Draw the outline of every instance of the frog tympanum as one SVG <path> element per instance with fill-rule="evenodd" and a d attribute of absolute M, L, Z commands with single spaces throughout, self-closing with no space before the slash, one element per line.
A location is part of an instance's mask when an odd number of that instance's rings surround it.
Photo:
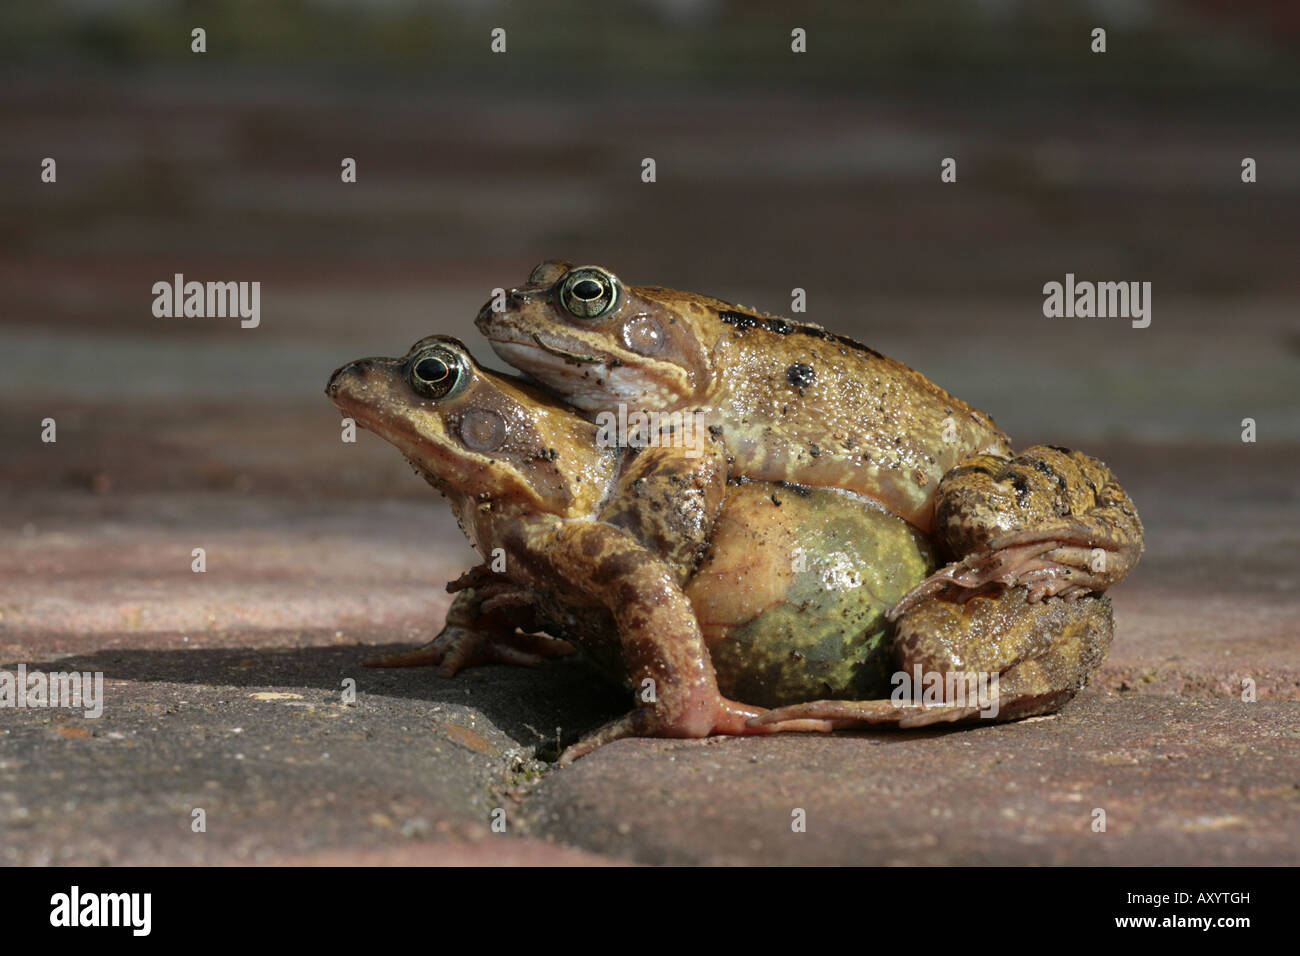
<path fill-rule="evenodd" d="M 985 569 L 967 566 L 917 596 L 891 628 L 884 614 L 935 567 L 928 537 L 857 490 L 812 487 L 727 473 L 726 447 L 715 437 L 694 457 L 671 444 L 633 449 L 609 445 L 597 426 L 533 387 L 478 367 L 456 339 L 435 336 L 419 341 L 403 358 L 358 360 L 334 372 L 326 391 L 341 411 L 398 448 L 424 478 L 447 497 L 467 538 L 502 571 L 481 565 L 448 586 L 457 594 L 442 632 L 429 646 L 392 663 L 442 663 L 444 674 L 481 661 L 531 663 L 568 649 L 539 631 L 573 640 L 605 671 L 631 685 L 638 707 L 566 750 L 565 762 L 609 741 L 630 735 L 678 737 L 828 729 L 874 722 L 913 724 L 974 718 L 988 711 L 962 703 L 888 699 L 891 670 L 986 671 L 999 675 L 997 720 L 1053 710 L 1079 690 L 1104 653 L 1111 635 L 1109 601 L 1095 597 L 1030 605 L 1025 587 L 970 587 L 958 575 Z M 977 594 L 964 602 L 951 599 L 954 584 Z"/>

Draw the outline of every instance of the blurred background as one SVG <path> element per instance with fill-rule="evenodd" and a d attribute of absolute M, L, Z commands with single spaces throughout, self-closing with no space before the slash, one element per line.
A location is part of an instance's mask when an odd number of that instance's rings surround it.
<path fill-rule="evenodd" d="M 311 469 L 285 468 L 286 441 L 332 437 L 331 411 L 318 392 L 331 368 L 360 354 L 397 354 L 429 331 L 473 337 L 470 319 L 493 287 L 516 284 L 544 257 L 600 262 L 630 281 L 692 289 L 786 313 L 794 286 L 808 290 L 808 318 L 861 338 L 990 412 L 1018 441 L 1113 436 L 1155 440 L 1234 440 L 1248 415 L 1268 438 L 1300 439 L 1294 396 L 1300 336 L 1295 320 L 1300 254 L 1300 12 L 1293 4 L 1204 2 L 978 2 L 801 4 L 673 0 L 597 4 L 480 2 L 108 2 L 56 0 L 0 13 L 1 93 L 0 356 L 5 405 L 110 415 L 85 437 L 125 432 L 73 466 L 71 441 L 43 451 L 39 475 L 4 471 L 5 480 L 72 480 L 59 469 L 98 471 L 99 484 L 142 491 L 175 477 L 175 454 L 137 470 L 144 431 L 159 451 L 185 441 L 188 464 L 252 487 L 337 485 L 351 467 L 327 441 L 312 444 L 328 456 Z M 150 286 L 179 272 L 193 278 L 261 281 L 263 324 L 246 332 L 230 321 L 154 318 Z M 1044 319 L 1041 286 L 1070 272 L 1082 279 L 1153 282 L 1153 326 L 1139 332 L 1120 320 Z M 206 434 L 244 412 L 263 434 L 236 455 Z M 30 432 L 30 418 L 6 414 L 9 448 Z M 179 401 L 198 403 L 179 437 L 170 426 Z M 57 159 L 58 184 L 41 183 L 39 161 Z M 357 159 L 358 182 L 340 183 L 341 158 Z M 939 182 L 942 158 L 958 160 L 958 182 Z M 1241 183 L 1242 157 L 1258 161 L 1258 183 Z M 1107 53 L 1089 52 L 1093 27 L 1107 29 Z M 791 53 L 790 30 L 807 30 L 808 53 Z M 506 29 L 507 53 L 489 52 L 492 28 Z M 642 158 L 656 159 L 658 182 L 640 182 Z M 206 29 L 207 53 L 190 52 L 193 27 Z"/>
<path fill-rule="evenodd" d="M 801 4 L 668 0 L 600 4 L 295 0 L 213 2 L 57 0 L 0 12 L 4 81 L 0 102 L 0 381 L 4 533 L 24 532 L 31 548 L 9 570 L 40 576 L 47 532 L 121 518 L 139 534 L 171 519 L 255 530 L 301 509 L 309 523 L 329 499 L 445 514 L 397 455 L 369 436 L 346 447 L 322 388 L 331 369 L 362 354 L 398 354 L 428 332 L 456 333 L 492 364 L 470 321 L 493 287 L 520 284 L 536 261 L 557 256 L 607 265 L 629 281 L 690 289 L 786 314 L 793 287 L 806 289 L 809 318 L 903 360 L 995 417 L 1020 446 L 1047 439 L 1117 456 L 1136 482 L 1151 479 L 1171 525 L 1202 541 L 1206 527 L 1240 540 L 1239 494 L 1203 501 L 1231 475 L 1252 475 L 1254 498 L 1294 505 L 1293 484 L 1264 453 L 1300 441 L 1295 389 L 1300 369 L 1300 69 L 1300 10 L 1290 3 L 1181 0 Z M 1152 325 L 1138 331 L 1123 319 L 1044 319 L 1042 286 L 1070 272 L 1082 279 L 1152 282 Z M 190 279 L 261 282 L 261 326 L 245 330 L 234 320 L 154 317 L 152 285 L 178 272 Z M 439 524 L 439 555 L 462 561 L 458 535 Z M 52 608 L 25 605 L 9 615 L 39 628 Z M 38 442 L 44 417 L 58 421 L 58 444 Z M 1245 417 L 1256 419 L 1260 445 L 1240 443 Z M 374 583 L 411 572 L 404 553 Z M 957 159 L 957 183 L 939 181 L 943 158 Z M 42 158 L 57 160 L 57 183 L 40 181 Z M 1258 183 L 1241 182 L 1243 157 L 1257 161 Z M 357 183 L 340 182 L 344 157 L 357 160 Z M 1094 27 L 1106 29 L 1107 53 L 1090 52 Z M 644 157 L 656 159 L 657 182 L 640 181 Z M 793 28 L 806 30 L 807 53 L 791 52 Z M 505 29 L 506 53 L 491 53 L 491 30 Z M 193 28 L 206 30 L 206 53 L 191 52 Z"/>
<path fill-rule="evenodd" d="M 0 13 L 5 82 L 0 97 L 0 379 L 4 534 L 23 530 L 36 554 L 50 553 L 41 533 L 117 515 L 140 534 L 168 514 L 254 530 L 332 498 L 383 509 L 404 498 L 442 522 L 448 517 L 396 454 L 368 435 L 346 447 L 322 389 L 330 370 L 359 355 L 398 354 L 429 332 L 458 334 L 493 365 L 470 321 L 493 287 L 517 285 L 545 257 L 603 263 L 631 282 L 689 289 L 787 314 L 793 287 L 807 290 L 808 317 L 907 362 L 992 415 L 1017 441 L 1076 444 L 1151 473 L 1173 524 L 1240 538 L 1237 494 L 1195 505 L 1232 473 L 1278 482 L 1251 492 L 1293 504 L 1293 484 L 1240 439 L 1242 418 L 1255 418 L 1262 446 L 1300 441 L 1295 389 L 1300 368 L 1300 69 L 1300 12 L 1293 4 L 1181 0 L 800 4 L 675 0 L 596 4 L 297 0 L 206 2 L 56 0 Z M 1152 282 L 1152 325 L 1138 331 L 1123 319 L 1044 319 L 1042 286 L 1070 272 L 1080 279 Z M 173 277 L 261 282 L 261 326 L 245 330 L 234 320 L 154 317 L 152 284 Z M 448 522 L 438 526 L 439 555 L 454 564 L 468 555 Z M 405 553 L 377 572 L 376 585 L 410 573 Z M 50 609 L 23 605 L 21 621 L 41 628 Z M 38 442 L 44 417 L 58 421 L 58 444 Z M 957 159 L 957 183 L 939 181 L 943 158 Z M 40 181 L 42 158 L 57 160 L 57 183 Z M 343 158 L 357 160 L 357 183 L 340 182 Z M 1241 182 L 1242 158 L 1257 161 L 1258 182 Z M 1091 53 L 1094 27 L 1106 29 L 1107 53 Z M 791 52 L 793 28 L 806 30 L 807 53 Z M 505 29 L 506 53 L 491 53 L 491 30 Z M 657 182 L 641 182 L 643 158 L 656 159 Z M 206 30 L 206 53 L 191 52 L 193 28 Z M 11 570 L 40 575 L 27 554 Z"/>
<path fill-rule="evenodd" d="M 1099 689 L 1233 697 L 1246 665 L 1266 698 L 1300 696 L 1293 646 L 1300 544 L 1295 518 L 1300 440 L 1300 6 L 1281 0 L 951 0 L 931 3 L 644 0 L 637 2 L 48 0 L 0 7 L 0 663 L 73 655 L 110 676 L 118 728 L 163 749 L 93 779 L 129 793 L 148 779 L 183 810 L 195 786 L 261 799 L 248 764 L 202 762 L 233 721 L 230 685 L 277 686 L 331 696 L 369 645 L 425 641 L 442 621 L 443 583 L 473 560 L 447 511 L 393 450 L 369 434 L 342 445 L 337 412 L 321 392 L 332 369 L 362 355 L 399 355 L 426 333 L 455 333 L 494 366 L 471 321 L 494 287 L 518 285 L 546 257 L 603 264 L 630 282 L 684 288 L 788 315 L 792 288 L 807 290 L 806 317 L 908 363 L 994 417 L 1020 447 L 1041 441 L 1082 447 L 1111 463 L 1147 522 L 1148 553 L 1131 579 L 1113 591 L 1119 631 Z M 416 708 L 400 719 L 427 721 L 427 703 L 504 686 L 513 706 L 490 715 L 519 742 L 536 744 L 540 728 L 582 729 L 625 706 L 617 696 L 580 713 L 582 679 L 563 667 L 546 675 L 367 675 Z M 175 825 L 154 800 L 137 811 L 97 799 L 72 823 L 56 812 L 66 792 L 14 759 L 0 778 L 0 800 L 28 809 L 26 840 L 6 840 L 8 860 L 46 861 L 77 824 L 105 860 L 154 859 L 105 834 Z M 155 318 L 152 285 L 178 273 L 191 280 L 261 282 L 261 326 L 243 330 L 236 319 Z M 1151 327 L 1119 319 L 1045 319 L 1042 286 L 1073 272 L 1080 280 L 1152 282 Z M 304 846 L 338 824 L 335 816 L 303 817 L 320 786 L 246 827 L 249 848 L 300 830 Z M 170 757 L 158 714 L 174 714 L 186 700 L 204 702 L 212 728 L 177 733 Z M 261 725 L 266 747 L 318 746 L 301 725 Z M 352 758 L 388 775 L 399 760 L 365 733 Z M 424 764 L 403 784 L 411 806 L 430 798 Z M 357 766 L 328 787 L 368 786 Z M 192 548 L 207 549 L 207 574 L 191 573 Z M 943 158 L 957 159 L 957 182 L 939 181 Z M 357 183 L 339 181 L 345 157 L 357 160 Z M 57 444 L 41 442 L 42 419 L 56 419 Z M 57 160 L 57 183 L 41 182 L 43 158 Z M 1242 158 L 1256 160 L 1258 182 L 1242 183 Z M 1258 443 L 1240 441 L 1244 418 L 1256 420 Z M 806 30 L 807 53 L 791 52 L 792 29 Z M 490 52 L 492 29 L 505 29 L 506 53 Z M 645 157 L 657 161 L 657 182 L 640 181 Z M 206 30 L 206 53 L 190 52 L 195 27 Z M 1106 53 L 1090 52 L 1096 27 L 1106 29 Z M 28 727 L 38 757 L 51 739 Z"/>

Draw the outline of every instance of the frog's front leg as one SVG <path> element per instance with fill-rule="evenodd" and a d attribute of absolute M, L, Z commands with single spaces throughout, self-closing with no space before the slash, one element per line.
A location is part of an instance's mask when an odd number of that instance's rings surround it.
<path fill-rule="evenodd" d="M 463 669 L 493 663 L 536 667 L 547 659 L 573 653 L 573 647 L 567 642 L 537 633 L 526 595 L 514 584 L 493 574 L 481 565 L 447 585 L 456 594 L 446 616 L 444 627 L 434 639 L 416 649 L 377 657 L 363 662 L 366 667 L 440 666 L 439 676 L 450 678 Z"/>
<path fill-rule="evenodd" d="M 962 602 L 935 595 L 922 601 L 896 623 L 894 694 L 889 700 L 824 700 L 773 709 L 750 722 L 755 727 L 793 719 L 829 719 L 837 728 L 884 723 L 906 728 L 944 722 L 1008 721 L 1057 711 L 1081 689 L 1103 661 L 1113 635 L 1113 620 L 1109 598 L 1091 595 L 1071 602 L 1056 598 L 1030 603 L 1026 589 L 1018 586 L 995 596 L 979 595 Z"/>
<path fill-rule="evenodd" d="M 586 599 L 607 609 L 614 618 L 626 670 L 637 692 L 637 708 L 584 738 L 564 751 L 559 762 L 564 765 L 609 742 L 629 736 L 696 738 L 714 733 L 739 734 L 767 733 L 780 729 L 830 730 L 827 722 L 804 721 L 792 727 L 748 727 L 746 722 L 764 710 L 723 698 L 693 607 L 678 583 L 674 569 L 646 549 L 626 530 L 598 522 L 575 521 L 521 530 L 521 548 L 542 561 Z"/>
<path fill-rule="evenodd" d="M 896 619 L 933 593 L 945 592 L 957 598 L 1018 585 L 1026 586 L 1030 603 L 1055 595 L 1069 599 L 1104 590 L 1126 576 L 1136 564 L 1143 550 L 1143 527 L 1131 500 L 1105 464 L 1085 454 L 1054 446 L 1033 446 L 1011 460 L 985 454 L 967 459 L 946 474 L 936 491 L 934 538 L 955 560 L 918 585 L 891 610 L 890 619 Z"/>
<path fill-rule="evenodd" d="M 616 491 L 605 504 L 598 517 L 601 522 L 623 529 L 676 572 L 678 584 L 684 584 L 693 572 L 706 545 L 726 492 L 726 469 L 725 446 L 700 428 L 696 435 L 700 443 L 686 447 L 650 447 L 639 451 L 623 471 Z"/>

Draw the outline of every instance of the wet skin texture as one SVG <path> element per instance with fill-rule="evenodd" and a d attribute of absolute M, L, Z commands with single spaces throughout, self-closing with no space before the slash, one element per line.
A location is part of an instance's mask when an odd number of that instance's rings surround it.
<path fill-rule="evenodd" d="M 568 644 L 534 632 L 544 630 L 576 641 L 605 672 L 635 688 L 639 707 L 566 751 L 566 761 L 623 735 L 670 736 L 832 729 L 829 721 L 803 719 L 748 726 L 767 706 L 875 691 L 890 666 L 886 610 L 935 566 L 927 539 L 894 516 L 847 493 L 792 491 L 771 483 L 711 480 L 724 466 L 721 444 L 714 441 L 698 461 L 653 446 L 636 452 L 600 446 L 594 426 L 560 403 L 513 379 L 480 369 L 457 340 L 430 336 L 400 359 L 362 359 L 336 371 L 326 391 L 342 411 L 398 448 L 425 479 L 447 497 L 462 529 L 487 561 L 448 586 L 457 595 L 442 633 L 427 647 L 382 662 L 391 665 L 436 663 L 448 677 L 462 667 L 490 661 L 529 664 L 569 650 Z M 852 575 L 842 571 L 871 557 L 877 572 Z M 814 554 L 795 554 L 808 540 L 821 542 Z"/>
<path fill-rule="evenodd" d="M 987 415 L 954 397 L 914 370 L 844 336 L 707 296 L 655 286 L 629 286 L 607 269 L 553 260 L 537 265 L 523 286 L 509 291 L 503 311 L 486 304 L 476 322 L 500 356 L 589 415 L 620 409 L 695 412 L 725 441 L 728 477 L 782 481 L 811 487 L 845 489 L 875 501 L 928 535 L 947 564 L 900 601 L 889 616 L 900 620 L 934 598 L 1015 602 L 1014 589 L 1024 589 L 1019 612 L 1004 623 L 1031 632 L 1054 626 L 1067 644 L 1065 624 L 1032 608 L 1048 598 L 1074 601 L 1100 592 L 1125 577 L 1142 553 L 1143 528 L 1131 501 L 1106 465 L 1078 451 L 1038 445 L 1012 457 L 1010 442 Z M 998 643 L 998 636 L 968 620 L 968 640 Z M 1050 681 L 1055 687 L 1082 686 L 1057 667 Z M 1078 613 L 1110 614 L 1090 599 Z M 857 708 L 863 719 L 875 719 L 879 711 L 864 705 Z"/>
<path fill-rule="evenodd" d="M 1025 590 L 1008 591 L 971 606 L 994 608 L 998 628 L 943 595 L 926 595 L 897 625 L 905 640 L 892 640 L 884 612 L 934 565 L 927 538 L 867 500 L 850 493 L 723 478 L 726 462 L 720 442 L 695 460 L 670 447 L 637 451 L 599 447 L 593 426 L 550 398 L 516 381 L 477 368 L 459 341 L 431 336 L 400 359 L 365 359 L 336 371 L 326 391 L 343 412 L 398 447 L 424 477 L 447 496 L 465 533 L 486 558 L 502 549 L 505 573 L 478 567 L 448 587 L 458 593 L 442 633 L 426 648 L 386 663 L 442 663 L 444 673 L 485 661 L 533 663 L 569 648 L 535 631 L 546 630 L 572 638 L 612 675 L 627 677 L 639 693 L 637 709 L 569 749 L 566 760 L 626 735 L 676 736 L 828 729 L 864 722 L 914 723 L 971 718 L 972 709 L 875 700 L 890 670 L 921 663 L 947 671 L 971 658 L 971 641 L 1008 655 L 1001 669 L 1022 672 L 1001 719 L 1057 707 L 1080 687 L 1110 639 L 1109 603 L 1053 604 L 1053 615 L 1023 613 Z M 754 705 L 802 707 L 786 717 Z M 1100 653 L 1070 653 L 1081 641 Z M 1044 665 L 1027 668 L 1026 650 Z"/>

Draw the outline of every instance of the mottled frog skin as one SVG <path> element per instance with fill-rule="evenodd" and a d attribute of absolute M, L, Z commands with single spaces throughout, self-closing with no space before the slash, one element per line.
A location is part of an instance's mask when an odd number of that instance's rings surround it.
<path fill-rule="evenodd" d="M 464 533 L 486 559 L 504 550 L 504 573 L 480 566 L 448 586 L 457 594 L 442 633 L 426 648 L 385 661 L 389 664 L 436 663 L 448 677 L 462 667 L 490 661 L 527 664 L 567 651 L 567 644 L 533 631 L 544 630 L 575 640 L 604 670 L 638 690 L 638 708 L 565 751 L 566 762 L 610 740 L 629 735 L 682 737 L 834 728 L 836 721 L 808 718 L 752 723 L 765 709 L 825 697 L 866 698 L 886 692 L 896 653 L 885 611 L 935 567 L 927 538 L 873 503 L 846 493 L 741 480 L 725 483 L 699 477 L 710 470 L 667 449 L 602 448 L 595 427 L 566 406 L 513 379 L 479 368 L 459 341 L 434 335 L 416 344 L 404 358 L 359 359 L 334 372 L 326 391 L 342 412 L 395 446 L 451 504 Z M 718 442 L 703 459 L 719 472 L 725 466 L 721 446 Z M 653 680 L 653 700 L 640 692 Z"/>
<path fill-rule="evenodd" d="M 714 424 L 726 444 L 728 475 L 847 490 L 875 500 L 932 538 L 948 563 L 898 610 L 899 615 L 926 596 L 941 591 L 962 599 L 1025 585 L 1030 604 L 1055 595 L 1070 599 L 1104 590 L 1126 576 L 1142 553 L 1143 529 L 1133 504 L 1105 465 L 1079 452 L 1039 445 L 1013 458 L 1009 441 L 988 416 L 944 391 L 918 372 L 846 337 L 706 296 L 655 286 L 629 286 L 607 269 L 555 260 L 536 266 L 525 285 L 509 291 L 500 310 L 489 301 L 476 322 L 500 356 L 589 415 L 618 409 L 695 411 Z"/>
<path fill-rule="evenodd" d="M 934 588 L 899 614 L 897 600 L 935 567 L 928 539 L 904 521 L 853 493 L 736 478 L 716 481 L 726 462 L 718 442 L 697 462 L 668 447 L 631 451 L 601 445 L 596 427 L 530 386 L 479 368 L 458 340 L 435 336 L 420 341 L 402 359 L 361 359 L 334 372 L 326 391 L 343 412 L 397 447 L 423 477 L 448 498 L 466 535 L 485 557 L 506 554 L 502 574 L 480 565 L 448 586 L 457 595 L 441 634 L 425 648 L 389 659 L 388 664 L 441 663 L 444 675 L 484 662 L 532 664 L 570 649 L 566 643 L 536 632 L 544 630 L 574 639 L 606 672 L 639 690 L 637 709 L 569 748 L 564 762 L 628 735 L 680 737 L 838 728 L 879 722 L 909 726 L 947 720 L 1008 719 L 1057 709 L 1082 686 L 1105 654 L 1112 631 L 1109 603 L 1101 598 L 1028 604 L 1026 587 L 1005 588 L 961 602 Z M 967 704 L 888 699 L 893 675 L 920 667 L 939 674 L 977 669 L 1000 675 L 999 710 L 991 715 Z M 975 497 L 953 500 L 973 509 L 995 504 Z M 892 629 L 884 612 L 893 605 L 898 619 Z M 657 692 L 646 700 L 647 679 Z"/>
<path fill-rule="evenodd" d="M 635 410 L 697 409 L 722 426 L 733 472 L 758 479 L 851 490 L 877 500 L 924 532 L 930 531 L 934 493 L 941 478 L 961 460 L 977 453 L 1008 454 L 1010 442 L 987 415 L 959 400 L 908 367 L 843 336 L 703 295 L 651 286 L 630 287 L 602 267 L 548 261 L 535 268 L 524 287 L 508 290 L 504 312 L 488 303 L 478 315 L 477 325 L 503 360 L 526 372 L 585 413 L 616 409 L 620 402 Z"/>

